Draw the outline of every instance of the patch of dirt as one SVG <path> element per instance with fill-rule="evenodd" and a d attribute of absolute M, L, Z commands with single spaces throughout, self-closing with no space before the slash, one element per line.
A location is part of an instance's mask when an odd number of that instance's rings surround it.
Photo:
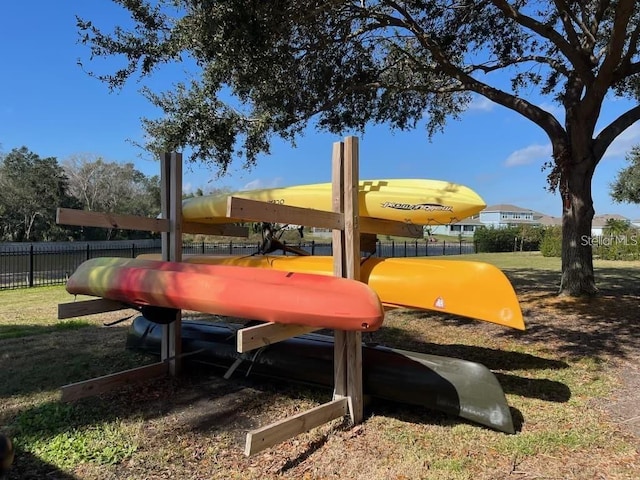
<path fill-rule="evenodd" d="M 622 429 L 634 435 L 638 442 L 638 450 L 640 453 L 640 369 L 639 365 L 640 359 L 636 359 L 632 361 L 621 362 L 617 369 L 618 378 L 620 383 L 620 387 L 616 389 L 611 397 L 604 406 Z"/>

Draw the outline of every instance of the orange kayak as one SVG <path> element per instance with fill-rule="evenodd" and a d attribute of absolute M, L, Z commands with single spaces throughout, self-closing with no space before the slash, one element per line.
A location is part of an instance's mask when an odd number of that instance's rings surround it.
<path fill-rule="evenodd" d="M 364 283 L 337 277 L 233 266 L 178 263 L 155 260 L 114 258 L 95 258 L 82 263 L 69 279 L 66 288 L 69 293 L 95 296 L 118 301 L 135 306 L 151 306 L 182 309 L 254 320 L 351 331 L 374 331 L 382 325 L 384 310 L 376 293 Z"/>

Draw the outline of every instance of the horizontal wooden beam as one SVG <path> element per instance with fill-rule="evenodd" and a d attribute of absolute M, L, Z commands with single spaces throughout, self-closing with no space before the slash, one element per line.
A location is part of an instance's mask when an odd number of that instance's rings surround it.
<path fill-rule="evenodd" d="M 340 398 L 267 426 L 251 431 L 247 434 L 245 448 L 245 455 L 249 456 L 261 451 L 269 447 L 335 419 L 345 416 L 348 411 L 348 398 Z"/>
<path fill-rule="evenodd" d="M 228 197 L 227 217 L 242 219 L 248 221 L 266 221 L 334 229 L 344 229 L 342 213 L 324 211 L 263 202 L 235 197 Z M 359 224 L 360 232 L 366 233 L 390 235 L 413 238 L 423 238 L 423 226 L 403 222 L 367 217 L 359 217 Z"/>
<path fill-rule="evenodd" d="M 315 331 L 318 329 L 312 327 L 297 325 L 287 325 L 270 322 L 242 329 L 237 332 L 237 351 L 243 353 L 296 336 Z"/>
<path fill-rule="evenodd" d="M 359 228 L 361 233 L 389 235 L 412 238 L 423 238 L 424 234 L 423 227 L 419 225 L 408 223 L 370 217 L 359 217 Z"/>
<path fill-rule="evenodd" d="M 60 224 L 69 225 L 85 226 L 143 231 L 165 232 L 170 230 L 170 222 L 166 219 L 151 218 L 131 215 L 125 215 L 102 212 L 96 212 L 63 208 L 57 208 L 56 223 Z"/>
<path fill-rule="evenodd" d="M 211 224 L 187 221 L 183 221 L 182 228 L 182 233 L 213 235 L 223 236 L 248 237 L 249 235 L 249 228 L 230 224 Z"/>
<path fill-rule="evenodd" d="M 251 200 L 230 196 L 232 197 L 228 197 L 227 212 L 227 217 L 257 222 L 266 221 L 270 222 L 291 224 L 333 229 L 344 229 L 344 218 L 341 213 L 331 212 L 258 201 Z"/>
<path fill-rule="evenodd" d="M 168 362 L 159 362 L 104 376 L 63 386 L 61 389 L 61 401 L 66 402 L 74 401 L 83 398 L 97 395 L 108 392 L 116 388 L 139 381 L 158 377 L 166 375 L 168 371 Z"/>
<path fill-rule="evenodd" d="M 131 307 L 117 301 L 99 298 L 97 299 L 82 301 L 58 304 L 58 319 L 62 319 L 71 318 L 95 314 L 126 309 Z"/>

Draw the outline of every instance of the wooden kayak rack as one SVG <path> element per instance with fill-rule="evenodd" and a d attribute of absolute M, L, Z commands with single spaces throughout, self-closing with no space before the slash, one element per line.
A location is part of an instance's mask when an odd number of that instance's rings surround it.
<path fill-rule="evenodd" d="M 422 227 L 405 223 L 358 216 L 359 164 L 358 137 L 346 137 L 344 141 L 333 143 L 332 160 L 332 199 L 333 211 L 329 212 L 229 197 L 226 215 L 231 218 L 241 218 L 247 221 L 288 223 L 333 229 L 334 275 L 357 280 L 360 274 L 361 234 L 384 234 L 418 238 L 422 236 Z M 161 188 L 162 218 L 151 218 L 58 208 L 57 223 L 61 224 L 162 232 L 162 259 L 166 261 L 182 261 L 182 233 L 197 233 L 213 235 L 248 236 L 248 228 L 228 224 L 216 225 L 182 221 L 182 156 L 178 153 L 166 153 L 161 156 Z M 247 433 L 245 454 L 250 455 L 335 419 L 349 415 L 353 425 L 363 421 L 362 345 L 360 332 L 335 330 L 334 335 L 334 392 L 332 401 Z M 71 401 L 90 396 L 101 394 L 137 381 L 169 375 L 178 375 L 181 369 L 181 312 L 177 311 L 175 321 L 163 326 L 161 354 L 160 362 L 64 386 L 61 390 L 61 401 Z M 245 352 L 314 330 L 310 327 L 272 323 L 267 323 L 239 330 L 237 337 L 238 352 Z M 108 299 L 97 299 L 58 304 L 58 318 L 63 319 L 129 308 L 128 306 Z"/>

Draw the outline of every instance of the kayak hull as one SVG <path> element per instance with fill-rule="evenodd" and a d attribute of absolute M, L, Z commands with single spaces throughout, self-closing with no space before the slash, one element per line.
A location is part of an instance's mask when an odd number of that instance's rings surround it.
<path fill-rule="evenodd" d="M 351 331 L 371 331 L 380 328 L 384 317 L 384 310 L 375 292 L 362 283 L 342 278 L 272 270 L 256 269 L 237 266 L 194 264 L 143 259 L 97 258 L 82 263 L 68 280 L 66 288 L 69 293 L 91 295 L 139 306 L 151 306 L 188 310 L 263 321 Z"/>
<path fill-rule="evenodd" d="M 421 179 L 383 179 L 379 180 L 362 180 L 359 184 L 359 216 L 372 217 L 422 225 L 443 224 L 453 223 L 478 213 L 487 205 L 477 193 L 465 186 L 444 181 Z M 330 183 L 317 184 L 237 192 L 229 194 L 192 197 L 183 201 L 182 212 L 184 220 L 205 223 L 224 223 L 244 221 L 240 218 L 227 218 L 227 197 L 232 196 L 259 201 L 326 211 L 332 211 L 332 188 Z"/>

